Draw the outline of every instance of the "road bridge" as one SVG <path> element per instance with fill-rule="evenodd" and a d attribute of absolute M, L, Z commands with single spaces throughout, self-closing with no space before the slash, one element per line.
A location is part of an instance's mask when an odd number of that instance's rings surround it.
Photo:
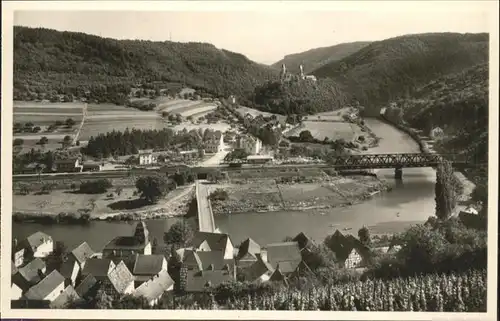
<path fill-rule="evenodd" d="M 195 183 L 196 196 L 197 204 L 198 223 L 199 231 L 204 232 L 216 233 L 216 230 L 214 218 L 210 200 L 209 199 L 209 186 L 202 181 L 198 180 Z"/>

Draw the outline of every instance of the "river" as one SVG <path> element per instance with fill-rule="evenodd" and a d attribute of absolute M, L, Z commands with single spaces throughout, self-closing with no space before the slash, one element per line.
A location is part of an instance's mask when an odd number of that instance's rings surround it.
<path fill-rule="evenodd" d="M 376 172 L 380 178 L 388 180 L 393 186 L 392 191 L 376 195 L 371 199 L 360 204 L 348 207 L 331 209 L 294 212 L 247 213 L 216 216 L 215 221 L 216 225 L 221 231 L 229 233 L 235 245 L 250 237 L 260 244 L 282 241 L 287 236 L 293 236 L 302 231 L 313 239 L 320 242 L 337 229 L 341 230 L 350 229 L 346 232 L 356 234 L 359 228 L 366 225 L 373 234 L 400 232 L 411 225 L 425 221 L 435 210 L 434 192 L 435 172 L 430 168 L 403 169 L 403 181 L 394 180 L 394 169 L 381 169 Z M 13 236 L 21 239 L 39 230 L 51 235 L 55 240 L 64 242 L 69 249 L 84 241 L 88 242 L 94 250 L 100 251 L 104 245 L 114 237 L 120 235 L 130 235 L 136 223 L 118 222 L 91 222 L 88 226 L 44 225 L 29 223 L 13 223 Z M 365 119 L 366 123 L 381 140 L 378 147 L 370 149 L 368 153 L 410 153 L 419 151 L 418 144 L 408 135 L 389 125 L 376 119 Z M 163 232 L 179 219 L 171 219 L 148 221 L 147 223 L 152 235 L 161 241 Z"/>

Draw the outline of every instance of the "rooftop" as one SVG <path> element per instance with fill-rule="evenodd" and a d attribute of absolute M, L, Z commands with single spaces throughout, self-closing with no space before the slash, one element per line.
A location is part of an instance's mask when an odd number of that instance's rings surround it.
<path fill-rule="evenodd" d="M 39 258 L 36 258 L 30 262 L 26 265 L 25 266 L 18 269 L 18 273 L 28 282 L 37 282 L 41 279 L 40 276 L 40 272 L 38 271 L 43 270 L 47 267 L 46 266 L 45 262 Z"/>
<path fill-rule="evenodd" d="M 77 293 L 80 297 L 83 297 L 90 296 L 89 293 L 94 289 L 97 282 L 96 278 L 91 274 L 90 274 L 85 277 L 75 289 Z"/>
<path fill-rule="evenodd" d="M 204 291 L 210 287 L 217 286 L 224 282 L 228 282 L 233 280 L 233 276 L 229 271 L 219 270 L 215 270 L 211 271 L 187 271 L 186 288 L 186 292 L 200 292 Z"/>
<path fill-rule="evenodd" d="M 135 261 L 133 268 L 133 275 L 154 275 L 159 273 L 162 269 L 164 261 L 166 261 L 164 255 L 137 255 Z"/>
<path fill-rule="evenodd" d="M 230 239 L 229 235 L 220 233 L 200 232 L 196 232 L 192 241 L 193 247 L 198 248 L 205 240 L 209 246 L 212 251 L 225 251 L 227 243 Z"/>
<path fill-rule="evenodd" d="M 52 242 L 52 237 L 42 232 L 38 231 L 33 234 L 29 236 L 28 236 L 26 240 L 29 246 L 32 250 L 36 250 L 39 246 L 47 242 Z"/>
<path fill-rule="evenodd" d="M 158 275 L 146 282 L 142 284 L 134 291 L 133 296 L 146 298 L 148 301 L 153 300 L 158 298 L 166 291 L 173 287 L 174 282 L 167 271 L 163 269 Z"/>
<path fill-rule="evenodd" d="M 134 282 L 134 278 L 122 260 L 108 275 L 108 279 L 118 293 L 123 293 L 130 284 Z"/>
<path fill-rule="evenodd" d="M 64 277 L 56 270 L 54 270 L 41 281 L 37 284 L 29 289 L 25 296 L 29 300 L 44 300 L 46 296 L 56 289 L 59 285 L 64 284 Z"/>
<path fill-rule="evenodd" d="M 99 278 L 107 277 L 109 269 L 114 267 L 114 263 L 109 259 L 97 258 L 91 258 L 87 260 L 82 272 L 82 275 L 87 275 L 92 274 L 94 277 Z"/>
<path fill-rule="evenodd" d="M 67 305 L 72 302 L 79 300 L 81 300 L 81 298 L 75 290 L 72 285 L 68 285 L 64 290 L 55 300 L 50 303 L 50 307 L 54 309 L 62 309 L 67 308 Z"/>
<path fill-rule="evenodd" d="M 94 253 L 94 252 L 88 244 L 87 242 L 84 242 L 71 251 L 72 256 L 76 259 L 79 264 L 80 264 L 86 261 L 87 259 L 91 258 Z"/>

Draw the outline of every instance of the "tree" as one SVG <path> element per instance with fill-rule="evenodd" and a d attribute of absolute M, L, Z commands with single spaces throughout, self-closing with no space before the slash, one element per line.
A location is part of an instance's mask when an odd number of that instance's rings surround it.
<path fill-rule="evenodd" d="M 70 128 L 74 126 L 75 125 L 75 121 L 71 118 L 67 118 L 69 119 L 66 119 L 65 123 L 68 128 Z"/>
<path fill-rule="evenodd" d="M 113 307 L 113 298 L 105 292 L 105 291 L 104 287 L 101 287 L 98 291 L 96 297 L 95 309 L 112 309 Z"/>
<path fill-rule="evenodd" d="M 48 143 L 48 138 L 46 136 L 42 136 L 44 137 L 41 137 L 38 143 L 43 146 Z"/>
<path fill-rule="evenodd" d="M 363 226 L 358 232 L 358 236 L 360 241 L 363 245 L 368 246 L 371 244 L 371 240 L 370 233 L 367 227 Z"/>
<path fill-rule="evenodd" d="M 63 140 L 62 142 L 63 148 L 67 148 L 71 143 L 72 140 L 70 136 L 68 135 L 66 135 Z"/>
<path fill-rule="evenodd" d="M 24 144 L 24 140 L 21 138 L 15 138 L 13 141 L 13 146 L 20 146 Z"/>
<path fill-rule="evenodd" d="M 31 191 L 31 186 L 27 184 L 21 184 L 19 190 L 20 188 L 20 193 L 23 195 L 28 195 Z"/>
<path fill-rule="evenodd" d="M 191 226 L 183 220 L 178 222 L 177 222 L 171 226 L 169 230 L 164 234 L 164 239 L 165 243 L 169 244 L 180 245 L 185 245 L 193 238 L 194 232 Z"/>
<path fill-rule="evenodd" d="M 123 190 L 123 187 L 119 186 L 120 187 L 116 187 L 115 192 L 118 196 L 120 196 Z"/>
<path fill-rule="evenodd" d="M 136 182 L 136 186 L 137 190 L 141 193 L 141 197 L 151 204 L 156 203 L 160 198 L 165 196 L 168 192 L 168 183 L 166 178 L 158 175 L 152 176 L 140 177 Z"/>
<path fill-rule="evenodd" d="M 67 248 L 64 243 L 57 241 L 56 241 L 54 246 L 54 250 L 47 257 L 47 264 L 48 270 L 52 270 L 55 269 L 59 270 L 61 266 L 67 259 Z"/>
<path fill-rule="evenodd" d="M 299 135 L 299 138 L 301 142 L 310 142 L 314 140 L 314 138 L 309 130 L 303 130 L 305 131 L 301 131 Z"/>
<path fill-rule="evenodd" d="M 449 218 L 456 205 L 457 199 L 455 188 L 456 183 L 455 178 L 452 167 L 450 162 L 446 161 L 442 161 L 437 167 L 436 174 L 435 192 L 436 210 L 436 216 L 440 219 L 445 219 Z"/>

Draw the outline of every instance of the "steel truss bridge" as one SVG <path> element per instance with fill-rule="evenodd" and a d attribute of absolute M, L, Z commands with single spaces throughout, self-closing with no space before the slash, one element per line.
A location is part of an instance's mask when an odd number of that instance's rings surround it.
<path fill-rule="evenodd" d="M 400 154 L 374 154 L 352 155 L 339 155 L 329 161 L 329 165 L 339 169 L 366 169 L 389 168 L 401 169 L 402 168 L 429 167 L 436 167 L 437 165 L 445 160 L 450 161 L 455 167 L 476 167 L 475 163 L 466 157 L 449 154 L 435 154 L 413 153 L 402 153 Z"/>

